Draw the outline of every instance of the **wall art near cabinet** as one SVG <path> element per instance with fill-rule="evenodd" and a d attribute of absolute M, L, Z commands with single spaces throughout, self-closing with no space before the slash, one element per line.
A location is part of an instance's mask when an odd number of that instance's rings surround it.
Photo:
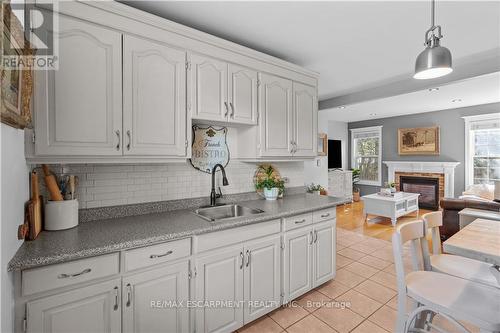
<path fill-rule="evenodd" d="M 27 62 L 19 62 L 20 66 L 13 68 L 9 68 L 2 66 L 0 73 L 0 97 L 2 101 L 0 110 L 1 114 L 1 121 L 13 127 L 22 129 L 31 125 L 31 99 L 33 87 L 33 72 L 31 68 L 20 64 Z M 0 35 L 2 39 L 0 44 L 5 46 L 10 45 L 10 48 L 2 47 L 2 51 L 5 55 L 14 57 L 18 59 L 28 59 L 22 55 L 29 55 L 33 53 L 29 43 L 24 38 L 24 31 L 22 25 L 12 11 L 8 4 L 2 4 L 3 20 L 2 24 L 7 23 L 4 30 Z M 21 49 L 20 45 L 24 46 Z"/>
<path fill-rule="evenodd" d="M 319 133 L 318 136 L 318 149 L 317 147 L 318 152 L 318 156 L 326 156 L 328 152 L 328 143 L 327 134 L 325 133 Z"/>
<path fill-rule="evenodd" d="M 203 172 L 210 173 L 212 169 L 216 164 L 220 164 L 226 167 L 230 159 L 229 149 L 227 143 L 227 127 L 216 128 L 211 126 L 205 127 L 193 125 L 193 133 L 192 156 L 190 160 L 191 163 L 194 168 Z"/>
<path fill-rule="evenodd" d="M 408 128 L 398 129 L 398 151 L 399 155 L 439 155 L 440 150 L 439 129 L 438 125 L 433 127 L 417 128 Z"/>

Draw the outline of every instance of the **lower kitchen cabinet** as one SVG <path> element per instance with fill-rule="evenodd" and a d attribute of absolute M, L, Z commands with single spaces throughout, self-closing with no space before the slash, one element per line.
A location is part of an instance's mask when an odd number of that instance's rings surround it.
<path fill-rule="evenodd" d="M 284 281 L 283 287 L 284 293 L 284 301 L 287 302 L 296 298 L 325 282 L 332 279 L 335 274 L 335 225 L 334 220 L 328 220 L 324 222 L 286 232 L 284 235 L 284 263 L 283 267 Z"/>
<path fill-rule="evenodd" d="M 232 247 L 218 250 L 206 256 L 197 259 L 195 266 L 198 273 L 196 279 L 196 302 L 200 305 L 196 307 L 196 332 L 229 332 L 235 330 L 243 325 L 243 311 L 240 303 L 243 301 L 243 279 L 244 253 L 242 247 Z M 227 304 L 216 304 L 216 302 L 224 302 Z"/>
<path fill-rule="evenodd" d="M 71 291 L 30 301 L 26 304 L 27 320 L 26 332 L 62 333 L 71 332 L 121 332 L 120 278 L 81 288 Z"/>
<path fill-rule="evenodd" d="M 331 221 L 315 224 L 313 232 L 314 239 L 313 240 L 313 270 L 312 283 L 314 288 L 332 279 L 335 274 L 335 247 L 334 243 L 336 239 L 335 234 L 335 226 Z"/>
<path fill-rule="evenodd" d="M 287 302 L 309 291 L 312 287 L 311 277 L 312 259 L 312 246 L 313 236 L 312 227 L 309 226 L 284 233 L 284 263 L 283 268 L 284 280 L 284 284 L 283 288 L 284 292 L 284 301 Z"/>
<path fill-rule="evenodd" d="M 260 239 L 249 243 L 245 245 L 245 254 L 246 260 L 244 270 L 244 322 L 245 324 L 254 320 L 269 312 L 280 305 L 280 296 L 281 292 L 280 275 L 281 240 L 279 234 L 265 239 Z"/>
<path fill-rule="evenodd" d="M 146 332 L 150 333 L 155 332 L 189 332 L 189 311 L 187 304 L 189 297 L 189 261 L 182 262 L 165 266 L 161 268 L 135 274 L 123 278 L 122 285 L 123 327 L 123 332 Z"/>

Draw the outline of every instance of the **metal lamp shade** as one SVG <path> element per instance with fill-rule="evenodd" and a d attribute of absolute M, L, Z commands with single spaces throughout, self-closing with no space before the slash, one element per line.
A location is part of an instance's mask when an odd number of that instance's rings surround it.
<path fill-rule="evenodd" d="M 440 77 L 448 74 L 453 71 L 452 66 L 452 59 L 451 52 L 446 48 L 438 45 L 425 47 L 425 50 L 420 53 L 417 58 L 415 66 L 415 73 L 413 77 L 416 79 L 430 79 Z"/>

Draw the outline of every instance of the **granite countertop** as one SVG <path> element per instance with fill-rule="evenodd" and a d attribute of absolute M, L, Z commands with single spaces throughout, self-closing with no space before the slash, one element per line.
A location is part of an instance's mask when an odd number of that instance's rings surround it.
<path fill-rule="evenodd" d="M 346 202 L 345 198 L 328 197 L 309 194 L 296 194 L 276 201 L 254 200 L 237 202 L 246 207 L 261 209 L 264 213 L 216 222 L 209 222 L 197 216 L 190 210 L 186 209 L 157 213 L 100 220 L 83 223 L 74 228 L 61 231 L 43 231 L 35 241 L 24 242 L 7 266 L 9 271 L 19 270 L 115 252 L 122 250 L 139 247 L 200 234 L 246 225 L 335 206 Z"/>

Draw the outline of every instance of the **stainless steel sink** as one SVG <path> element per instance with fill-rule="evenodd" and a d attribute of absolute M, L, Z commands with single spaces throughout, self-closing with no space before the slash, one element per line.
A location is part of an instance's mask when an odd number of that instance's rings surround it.
<path fill-rule="evenodd" d="M 227 219 L 246 216 L 263 213 L 264 211 L 258 209 L 250 208 L 234 204 L 232 205 L 226 205 L 205 207 L 194 210 L 195 214 L 204 219 L 212 222 Z"/>

